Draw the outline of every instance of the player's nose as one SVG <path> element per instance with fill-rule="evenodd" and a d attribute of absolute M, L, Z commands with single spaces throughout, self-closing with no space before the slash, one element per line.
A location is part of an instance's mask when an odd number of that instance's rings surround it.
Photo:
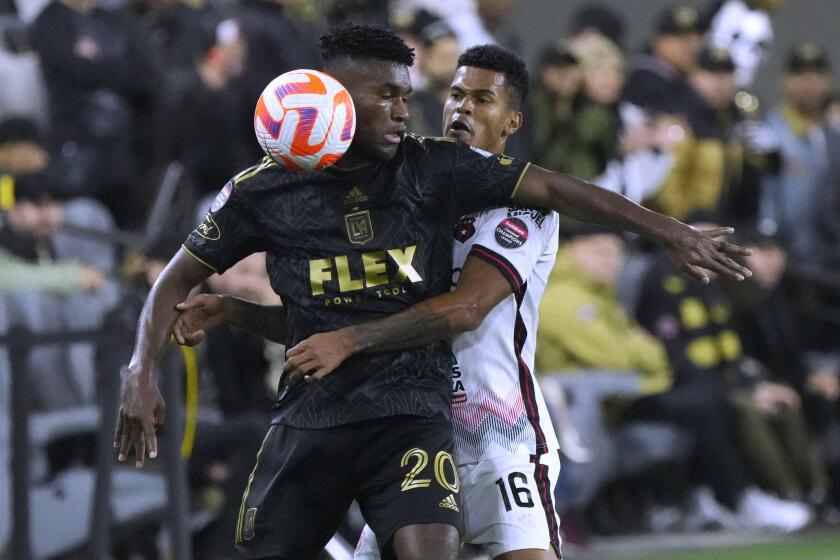
<path fill-rule="evenodd" d="M 407 101 L 402 98 L 397 98 L 392 106 L 391 116 L 392 120 L 402 123 L 407 121 L 409 116 L 408 106 Z"/>
<path fill-rule="evenodd" d="M 464 97 L 455 107 L 456 112 L 462 114 L 471 115 L 474 105 L 472 101 L 468 97 Z"/>

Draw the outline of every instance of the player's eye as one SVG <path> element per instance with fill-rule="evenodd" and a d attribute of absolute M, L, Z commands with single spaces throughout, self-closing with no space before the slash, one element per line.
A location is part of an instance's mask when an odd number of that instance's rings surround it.
<path fill-rule="evenodd" d="M 459 92 L 453 91 L 450 94 L 450 98 L 456 100 L 458 100 L 462 98 L 462 96 Z"/>

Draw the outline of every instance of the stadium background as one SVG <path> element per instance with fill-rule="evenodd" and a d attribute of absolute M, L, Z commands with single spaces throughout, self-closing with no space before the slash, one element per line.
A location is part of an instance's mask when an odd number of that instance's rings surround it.
<path fill-rule="evenodd" d="M 221 329 L 194 352 L 173 347 L 163 362 L 169 415 L 162 457 L 144 474 L 115 464 L 110 446 L 120 366 L 130 355 L 134 325 L 148 287 L 225 179 L 257 157 L 248 111 L 266 78 L 292 68 L 317 64 L 315 40 L 331 19 L 390 20 L 424 50 L 450 35 L 433 15 L 415 16 L 420 5 L 445 18 L 472 10 L 472 22 L 481 21 L 472 0 L 337 1 L 279 0 L 133 2 L 102 0 L 98 11 L 84 12 L 79 28 L 62 28 L 69 11 L 44 24 L 43 10 L 60 1 L 0 0 L 0 207 L 0 558 L 226 558 L 242 483 L 250 470 L 283 351 L 232 329 Z M 696 521 L 696 481 L 672 476 L 687 465 L 687 451 L 666 438 L 634 455 L 615 454 L 627 433 L 603 420 L 610 417 L 588 393 L 563 374 L 585 370 L 584 385 L 603 381 L 611 392 L 639 396 L 640 368 L 609 366 L 546 355 L 541 372 L 562 434 L 569 473 L 562 496 L 566 558 L 777 559 L 840 559 L 837 489 L 840 452 L 836 388 L 812 385 L 766 358 L 769 380 L 795 387 L 818 468 L 829 478 L 827 488 L 808 480 L 784 497 L 807 506 L 814 519 L 794 534 L 729 526 L 719 518 Z M 728 182 L 722 191 L 747 193 L 745 206 L 686 204 L 690 194 L 670 206 L 690 216 L 758 230 L 748 243 L 771 243 L 789 252 L 783 295 L 798 365 L 837 378 L 840 323 L 840 264 L 836 223 L 840 222 L 840 148 L 836 106 L 810 124 L 827 138 L 822 166 L 801 183 L 814 202 L 795 224 L 806 231 L 828 222 L 827 233 L 803 252 L 756 201 L 778 187 L 789 153 L 771 141 L 753 144 L 734 132 L 741 121 L 763 122 L 783 98 L 778 89 L 792 50 L 803 41 L 815 41 L 835 68 L 840 62 L 837 0 L 786 0 L 770 13 L 775 39 L 753 82 L 741 88 L 760 98 L 760 113 L 739 117 L 709 137 L 730 139 L 758 157 L 754 190 Z M 713 0 L 564 1 L 542 0 L 481 0 L 483 6 L 512 9 L 502 28 L 483 33 L 518 48 L 539 84 L 548 45 L 567 45 L 578 8 L 602 5 L 614 11 L 625 30 L 621 50 L 626 78 L 632 74 L 636 54 L 654 35 L 664 11 L 677 4 L 709 9 Z M 556 156 L 540 152 L 534 123 L 545 124 L 562 139 L 585 137 L 599 122 L 567 120 L 531 107 L 516 153 L 537 160 Z M 642 302 L 632 318 L 645 324 L 644 292 L 656 254 L 632 238 L 621 245 L 628 256 L 619 288 L 633 292 L 621 302 Z M 212 279 L 205 289 L 272 303 L 259 256 L 225 277 Z M 598 129 L 605 146 L 591 141 L 592 179 L 600 176 L 617 154 L 618 124 Z M 594 67 L 616 55 L 608 48 L 578 46 L 573 56 Z M 549 323 L 562 333 L 590 314 L 587 302 Z M 749 476 L 771 493 L 785 493 L 772 483 L 786 477 L 751 466 Z M 578 85 L 574 111 L 599 105 Z M 360 520 L 353 512 L 340 535 L 351 544 Z M 430 96 L 416 102 L 417 112 L 439 113 L 439 104 Z M 583 230 L 567 234 L 578 244 L 604 232 Z M 732 394 L 755 390 L 756 382 L 738 380 Z M 78 33 L 63 52 L 55 51 L 64 32 Z M 677 126 L 689 131 L 693 115 L 680 114 Z M 747 313 L 746 326 L 732 325 L 743 338 L 754 326 Z M 674 377 L 680 377 L 674 348 L 668 347 Z M 680 148 L 667 142 L 654 147 L 667 155 Z M 348 551 L 336 540 L 333 558 L 345 558 Z M 783 448 L 780 464 L 803 451 Z M 547 346 L 569 342 L 545 332 Z M 51 71 L 75 60 L 74 72 Z M 583 499 L 576 492 L 584 483 L 593 487 Z M 562 170 L 581 173 L 578 159 Z M 641 467 L 627 470 L 627 461 L 639 459 Z M 288 40 L 272 42 L 278 28 Z M 730 375 L 717 365 L 709 375 Z M 752 449 L 743 436 L 738 450 Z M 706 189 L 702 178 L 690 188 Z"/>

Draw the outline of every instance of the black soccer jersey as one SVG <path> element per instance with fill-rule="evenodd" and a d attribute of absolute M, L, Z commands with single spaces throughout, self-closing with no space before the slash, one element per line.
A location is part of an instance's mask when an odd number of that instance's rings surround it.
<path fill-rule="evenodd" d="M 287 309 L 287 348 L 314 334 L 390 315 L 450 288 L 452 229 L 459 216 L 484 208 L 507 204 L 529 164 L 503 156 L 492 156 L 456 141 L 406 136 L 393 160 L 351 171 L 330 168 L 319 172 L 290 172 L 266 158 L 261 164 L 239 174 L 223 188 L 203 222 L 188 236 L 184 248 L 219 273 L 253 252 L 266 251 L 268 276 Z M 291 385 L 282 381 L 272 421 L 301 428 L 317 428 L 394 415 L 449 415 L 449 389 L 452 355 L 447 343 L 382 354 L 354 356 L 321 381 Z"/>

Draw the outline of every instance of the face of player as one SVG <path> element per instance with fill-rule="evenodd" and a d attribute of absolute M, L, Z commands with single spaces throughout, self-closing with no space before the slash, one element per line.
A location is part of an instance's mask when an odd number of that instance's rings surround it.
<path fill-rule="evenodd" d="M 404 64 L 375 60 L 354 61 L 349 64 L 331 67 L 327 71 L 347 88 L 353 100 L 356 114 L 356 129 L 353 141 L 348 151 L 335 166 L 345 168 L 378 161 L 387 161 L 394 157 L 405 133 L 408 116 L 407 98 L 412 89 L 408 69 Z"/>
<path fill-rule="evenodd" d="M 522 113 L 510 105 L 509 91 L 503 73 L 481 68 L 461 66 L 457 71 L 450 88 L 450 93 L 445 103 L 443 123 L 444 134 L 492 153 L 503 153 L 507 138 L 519 129 L 522 123 Z"/>

